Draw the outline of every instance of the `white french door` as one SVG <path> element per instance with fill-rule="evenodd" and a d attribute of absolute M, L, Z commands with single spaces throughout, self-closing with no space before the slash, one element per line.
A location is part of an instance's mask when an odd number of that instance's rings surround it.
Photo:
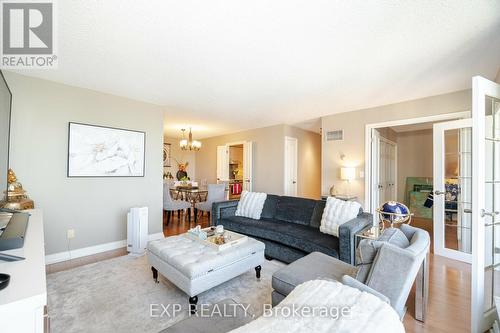
<path fill-rule="evenodd" d="M 297 196 L 297 167 L 298 143 L 297 138 L 285 136 L 285 146 L 284 169 L 284 194 L 288 196 Z"/>
<path fill-rule="evenodd" d="M 250 192 L 253 190 L 253 142 L 249 141 L 243 143 L 243 176 L 244 178 L 243 189 Z"/>
<path fill-rule="evenodd" d="M 495 311 L 494 296 L 500 296 L 500 85 L 481 77 L 475 76 L 472 82 L 472 118 L 473 122 L 472 145 L 474 155 L 472 165 L 472 174 L 473 178 L 472 189 L 472 272 L 472 299 L 471 306 L 472 312 L 471 329 L 472 333 L 482 333 L 491 327 L 495 317 Z"/>
<path fill-rule="evenodd" d="M 229 147 L 226 145 L 222 146 L 218 146 L 217 149 L 217 181 L 220 182 L 228 182 L 229 180 Z"/>
<path fill-rule="evenodd" d="M 434 188 L 433 205 L 434 241 L 434 254 L 470 263 L 472 246 L 472 122 L 472 118 L 433 124 L 433 147 L 434 161 L 433 172 Z"/>
<path fill-rule="evenodd" d="M 396 181 L 397 167 L 397 156 L 396 158 L 397 145 L 396 143 L 382 137 L 380 139 L 380 146 L 379 155 L 381 168 L 379 169 L 380 179 L 379 185 L 381 186 L 381 200 L 379 200 L 379 207 L 384 203 L 388 201 L 397 201 Z"/>
<path fill-rule="evenodd" d="M 376 208 L 380 207 L 384 202 L 392 200 L 397 200 L 397 188 L 396 184 L 397 170 L 397 144 L 380 136 L 379 130 L 373 129 L 372 132 L 372 194 L 372 202 L 371 206 L 374 214 Z"/>

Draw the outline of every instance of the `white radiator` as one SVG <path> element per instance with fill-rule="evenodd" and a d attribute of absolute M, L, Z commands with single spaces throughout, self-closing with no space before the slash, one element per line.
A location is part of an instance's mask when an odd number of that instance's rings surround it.
<path fill-rule="evenodd" d="M 127 215 L 127 250 L 130 254 L 139 255 L 144 254 L 147 246 L 148 238 L 148 207 L 141 207 L 139 208 L 131 208 Z"/>

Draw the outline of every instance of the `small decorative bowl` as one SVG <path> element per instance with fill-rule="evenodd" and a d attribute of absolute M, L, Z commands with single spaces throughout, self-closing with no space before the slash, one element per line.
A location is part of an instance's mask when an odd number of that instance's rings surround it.
<path fill-rule="evenodd" d="M 2 273 L 0 273 L 0 290 L 4 289 L 5 288 L 9 285 L 10 279 L 10 275 Z"/>

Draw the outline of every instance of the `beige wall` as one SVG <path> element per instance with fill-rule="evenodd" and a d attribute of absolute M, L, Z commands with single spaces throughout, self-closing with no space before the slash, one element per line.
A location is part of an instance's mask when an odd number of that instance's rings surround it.
<path fill-rule="evenodd" d="M 274 126 L 250 130 L 232 134 L 209 138 L 202 140 L 202 149 L 196 153 L 196 176 L 199 181 L 205 180 L 209 183 L 216 182 L 217 146 L 240 141 L 252 141 L 254 145 L 253 156 L 253 190 L 273 194 L 283 195 L 284 185 L 284 139 L 285 135 L 297 137 L 299 143 L 298 152 L 298 196 L 319 198 L 321 182 L 321 153 L 320 135 L 287 125 Z"/>
<path fill-rule="evenodd" d="M 337 129 L 344 129 L 344 141 L 323 142 L 322 172 L 322 193 L 328 193 L 330 187 L 333 183 L 338 187 L 343 187 L 342 183 L 338 176 L 339 168 L 343 166 L 353 166 L 357 168 L 358 178 L 351 183 L 351 191 L 357 195 L 362 203 L 364 203 L 364 179 L 359 177 L 359 172 L 364 171 L 365 157 L 365 128 L 366 124 L 440 114 L 470 110 L 471 106 L 471 90 L 466 90 L 435 96 L 389 105 L 328 116 L 322 118 L 322 125 L 323 133 Z M 342 154 L 346 155 L 344 160 L 340 159 Z"/>
<path fill-rule="evenodd" d="M 170 172 L 175 179 L 178 169 L 178 165 L 176 160 L 180 163 L 184 163 L 188 162 L 187 172 L 189 177 L 193 180 L 197 179 L 196 178 L 196 153 L 192 151 L 184 151 L 180 149 L 179 143 L 180 139 L 178 138 L 164 137 L 164 143 L 171 143 L 171 167 L 164 167 L 164 173 Z"/>
<path fill-rule="evenodd" d="M 433 133 L 432 129 L 414 131 L 398 133 L 397 138 L 397 187 L 398 192 L 397 196 L 399 202 L 405 202 L 405 193 L 406 177 L 433 177 Z"/>
<path fill-rule="evenodd" d="M 163 111 L 160 107 L 106 94 L 6 72 L 6 78 L 13 92 L 13 98 L 10 164 L 37 207 L 43 209 L 44 221 L 46 254 L 51 254 L 80 248 L 126 239 L 126 213 L 132 206 L 149 206 L 149 234 L 162 232 L 162 171 Z M 123 178 L 67 178 L 68 126 L 69 121 L 146 131 L 146 144 L 145 177 Z M 66 233 L 68 229 L 75 229 L 75 238 L 68 244 Z"/>
<path fill-rule="evenodd" d="M 205 180 L 209 183 L 215 183 L 217 176 L 217 146 L 240 141 L 252 141 L 254 146 L 253 153 L 253 190 L 269 193 L 281 194 L 283 189 L 283 162 L 284 158 L 283 153 L 283 125 L 273 126 L 245 131 L 232 134 L 209 138 L 202 140 L 202 149 L 196 153 L 196 170 L 197 180 L 201 181 Z"/>

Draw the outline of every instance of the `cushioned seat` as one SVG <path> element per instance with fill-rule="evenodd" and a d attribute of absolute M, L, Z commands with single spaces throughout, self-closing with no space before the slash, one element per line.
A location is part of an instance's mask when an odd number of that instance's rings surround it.
<path fill-rule="evenodd" d="M 273 304 L 277 304 L 298 285 L 307 281 L 319 279 L 326 279 L 340 281 L 344 275 L 355 276 L 357 272 L 357 268 L 322 253 L 317 252 L 313 252 L 308 255 L 297 260 L 273 274 L 272 282 L 272 286 L 274 290 L 272 294 Z"/>
<path fill-rule="evenodd" d="M 338 254 L 337 250 L 339 246 L 338 238 L 332 236 L 321 232 L 315 228 L 303 225 L 295 225 L 291 228 L 290 223 L 264 219 L 258 220 L 235 216 L 222 219 L 221 223 L 227 229 L 242 233 L 262 239 L 284 244 L 308 253 L 319 251 L 338 258 Z"/>

